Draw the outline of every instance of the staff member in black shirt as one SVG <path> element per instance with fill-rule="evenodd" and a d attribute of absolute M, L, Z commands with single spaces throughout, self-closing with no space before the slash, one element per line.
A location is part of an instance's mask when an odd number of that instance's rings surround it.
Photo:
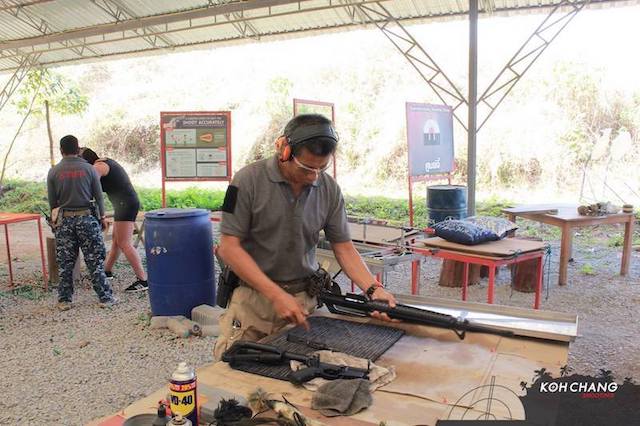
<path fill-rule="evenodd" d="M 140 207 L 139 199 L 127 174 L 122 166 L 114 160 L 109 158 L 101 158 L 90 148 L 83 147 L 79 155 L 92 165 L 100 177 L 102 189 L 107 195 L 114 208 L 114 225 L 111 249 L 108 254 L 105 265 L 105 271 L 108 277 L 112 277 L 112 269 L 120 253 L 123 252 L 136 274 L 137 280 L 124 290 L 128 292 L 136 292 L 148 290 L 147 276 L 144 270 L 138 253 L 131 241 L 136 217 Z"/>

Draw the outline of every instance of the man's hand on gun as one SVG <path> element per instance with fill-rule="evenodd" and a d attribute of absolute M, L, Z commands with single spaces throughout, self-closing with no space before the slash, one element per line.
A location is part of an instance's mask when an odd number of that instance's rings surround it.
<path fill-rule="evenodd" d="M 276 313 L 279 317 L 293 324 L 303 326 L 307 332 L 310 328 L 306 318 L 308 314 L 298 300 L 290 294 L 285 292 L 284 290 L 280 290 L 272 299 L 273 306 Z"/>
<path fill-rule="evenodd" d="M 385 302 L 393 309 L 396 305 L 396 298 L 390 293 L 388 292 L 381 286 L 376 289 L 372 295 L 372 300 L 375 300 Z M 381 313 L 377 311 L 374 311 L 370 314 L 373 318 L 389 322 L 400 322 L 399 320 L 390 318 L 386 313 Z"/>

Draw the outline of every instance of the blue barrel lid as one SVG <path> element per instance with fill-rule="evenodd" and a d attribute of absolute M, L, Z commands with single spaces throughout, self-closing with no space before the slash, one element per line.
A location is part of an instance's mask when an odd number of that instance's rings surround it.
<path fill-rule="evenodd" d="M 163 208 L 145 213 L 145 219 L 169 219 L 191 217 L 195 217 L 200 216 L 209 215 L 209 211 L 204 209 L 188 208 L 185 209 L 181 208 Z"/>

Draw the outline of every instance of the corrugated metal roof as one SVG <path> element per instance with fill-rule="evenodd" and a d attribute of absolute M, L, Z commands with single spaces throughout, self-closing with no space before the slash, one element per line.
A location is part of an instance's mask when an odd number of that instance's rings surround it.
<path fill-rule="evenodd" d="M 291 37 L 304 31 L 332 30 L 362 24 L 361 14 L 353 13 L 354 5 L 375 8 L 379 2 L 398 20 L 424 21 L 463 18 L 468 12 L 468 0 L 389 0 L 377 2 L 373 0 L 183 0 L 97 0 L 88 1 L 66 0 L 5 0 L 0 7 L 0 73 L 12 72 L 24 54 L 43 53 L 38 62 L 45 65 L 88 60 L 106 56 L 148 52 L 168 47 L 177 48 L 189 48 L 199 44 L 239 42 L 260 39 Z M 496 13 L 533 13 L 565 2 L 558 0 L 480 0 L 481 10 Z M 639 4 L 640 0 L 592 0 L 590 6 Z"/>

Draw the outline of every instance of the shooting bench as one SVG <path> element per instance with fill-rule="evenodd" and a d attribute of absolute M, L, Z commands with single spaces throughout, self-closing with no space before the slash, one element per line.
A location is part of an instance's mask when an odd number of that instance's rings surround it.
<path fill-rule="evenodd" d="M 487 398 L 504 401 L 506 405 L 498 403 L 491 404 L 491 415 L 500 420 L 513 419 L 524 420 L 524 410 L 516 395 L 524 395 L 521 382 L 530 382 L 535 370 L 545 369 L 558 378 L 561 367 L 567 363 L 569 343 L 577 334 L 577 318 L 570 315 L 516 308 L 411 296 L 398 296 L 399 302 L 429 309 L 441 309 L 456 316 L 465 315 L 470 319 L 483 318 L 490 323 L 527 327 L 531 330 L 530 338 L 506 337 L 470 332 L 463 341 L 449 329 L 403 323 L 383 323 L 391 327 L 402 328 L 406 334 L 375 362 L 383 367 L 395 366 L 397 379 L 373 392 L 373 405 L 354 416 L 326 418 L 310 408 L 313 393 L 288 382 L 231 369 L 227 363 L 221 362 L 209 364 L 197 369 L 198 386 L 221 389 L 246 397 L 260 387 L 277 399 L 285 397 L 307 416 L 329 425 L 356 426 L 378 426 L 382 421 L 396 425 L 436 424 L 438 419 L 460 419 L 460 412 L 468 412 L 467 418 L 479 418 L 487 409 Z M 125 419 L 138 414 L 155 412 L 159 400 L 165 398 L 169 384 L 135 402 L 114 415 L 91 422 L 91 426 L 117 425 Z M 351 318 L 351 321 L 381 323 L 375 320 Z M 198 391 L 199 403 L 206 403 L 206 395 Z M 538 334 L 534 329 L 549 331 L 555 327 L 555 332 Z M 322 310 L 315 315 L 334 316 Z M 464 408 L 456 408 L 455 403 Z"/>
<path fill-rule="evenodd" d="M 388 225 L 383 221 L 368 219 L 351 219 L 348 223 L 350 235 L 355 246 L 370 271 L 375 275 L 377 280 L 384 284 L 387 272 L 394 269 L 398 265 L 411 262 L 411 294 L 417 295 L 419 286 L 419 273 L 422 256 L 414 253 L 407 247 L 420 236 L 420 231 L 414 228 L 397 227 Z M 333 275 L 337 274 L 341 269 L 335 258 L 329 242 L 324 239 L 322 232 L 316 253 L 321 265 L 328 263 L 327 270 Z M 351 282 L 351 290 L 355 291 L 355 284 Z"/>
<path fill-rule="evenodd" d="M 542 242 L 512 238 L 503 239 L 498 241 L 493 241 L 471 246 L 450 242 L 439 237 L 434 238 L 418 239 L 411 248 L 415 252 L 423 255 L 462 262 L 464 266 L 462 292 L 462 300 L 466 302 L 469 282 L 469 265 L 474 264 L 488 267 L 489 271 L 488 278 L 487 303 L 492 304 L 494 300 L 494 292 L 496 269 L 501 266 L 516 265 L 522 262 L 536 260 L 537 266 L 534 309 L 539 309 L 543 275 L 543 259 L 546 249 L 546 244 Z"/>

